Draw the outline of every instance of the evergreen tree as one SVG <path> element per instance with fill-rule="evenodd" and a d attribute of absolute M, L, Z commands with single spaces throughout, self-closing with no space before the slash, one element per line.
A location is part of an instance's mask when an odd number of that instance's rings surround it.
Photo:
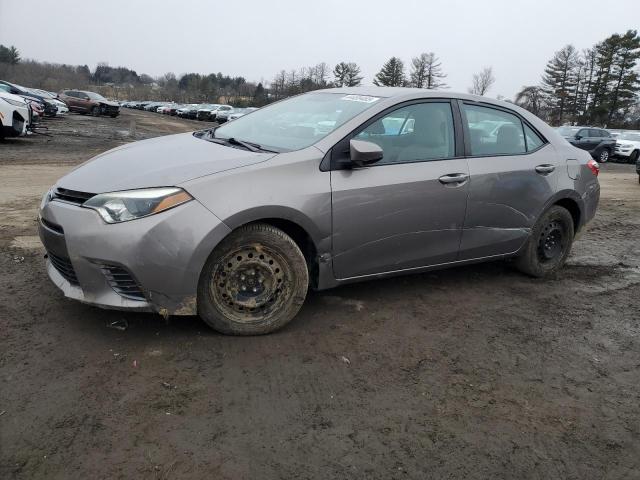
<path fill-rule="evenodd" d="M 352 87 L 361 85 L 362 79 L 360 67 L 354 62 L 348 62 L 347 65 L 347 70 L 345 78 L 345 86 Z"/>
<path fill-rule="evenodd" d="M 391 57 L 383 66 L 381 70 L 376 75 L 373 82 L 375 86 L 404 86 L 406 82 L 405 78 L 403 61 L 396 57 Z"/>
<path fill-rule="evenodd" d="M 434 89 L 447 87 L 442 80 L 447 76 L 442 71 L 440 62 L 433 52 L 423 53 L 419 56 L 412 59 L 412 63 L 410 77 L 411 86 L 418 88 Z"/>
<path fill-rule="evenodd" d="M 635 67 L 640 57 L 640 37 L 636 30 L 629 30 L 623 35 L 616 38 L 618 47 L 615 54 L 611 71 L 611 90 L 607 100 L 607 123 L 622 120 L 633 104 L 637 103 L 637 96 L 640 86 L 640 77 Z"/>
<path fill-rule="evenodd" d="M 347 86 L 356 86 L 360 85 L 363 78 L 360 74 L 360 68 L 354 62 L 340 62 L 335 67 L 333 71 L 334 79 L 334 85 L 338 87 Z"/>
<path fill-rule="evenodd" d="M 21 59 L 19 52 L 15 46 L 7 47 L 0 45 L 0 63 L 5 63 L 15 65 L 19 63 Z"/>
<path fill-rule="evenodd" d="M 552 111 L 552 115 L 551 122 L 560 125 L 564 122 L 565 118 L 573 103 L 575 103 L 575 88 L 577 80 L 576 76 L 577 74 L 576 69 L 579 64 L 579 58 L 574 45 L 567 45 L 555 53 L 553 58 L 548 62 L 542 80 L 542 86 Z"/>

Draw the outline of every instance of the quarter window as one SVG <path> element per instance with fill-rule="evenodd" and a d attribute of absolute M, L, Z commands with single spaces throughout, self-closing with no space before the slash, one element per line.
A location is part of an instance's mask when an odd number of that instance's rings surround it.
<path fill-rule="evenodd" d="M 384 158 L 375 165 L 435 160 L 454 157 L 455 153 L 455 147 L 453 118 L 450 102 L 427 102 L 402 107 L 389 113 L 378 119 L 366 127 L 355 136 L 356 139 L 369 141 L 377 144 L 383 149 Z"/>
<path fill-rule="evenodd" d="M 526 148 L 523 131 L 523 125 L 520 119 L 516 115 L 492 108 L 464 104 L 464 109 L 468 125 L 472 155 L 504 155 L 526 153 Z"/>
<path fill-rule="evenodd" d="M 526 148 L 528 152 L 535 150 L 541 147 L 545 143 L 536 132 L 532 130 L 529 126 L 525 124 L 524 128 L 526 143 Z"/>

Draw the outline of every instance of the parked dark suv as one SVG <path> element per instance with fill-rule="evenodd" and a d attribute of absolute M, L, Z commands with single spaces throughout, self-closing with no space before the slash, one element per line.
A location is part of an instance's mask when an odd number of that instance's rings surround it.
<path fill-rule="evenodd" d="M 59 98 L 66 103 L 71 111 L 82 113 L 90 113 L 95 116 L 104 115 L 108 115 L 114 118 L 118 116 L 120 112 L 120 108 L 118 102 L 109 101 L 98 93 L 85 91 L 73 90 L 64 90 L 59 94 Z"/>
<path fill-rule="evenodd" d="M 578 148 L 588 151 L 594 159 L 601 163 L 606 163 L 611 157 L 615 150 L 616 140 L 608 131 L 599 128 L 575 126 L 569 127 L 559 127 L 558 132 L 573 145 Z"/>

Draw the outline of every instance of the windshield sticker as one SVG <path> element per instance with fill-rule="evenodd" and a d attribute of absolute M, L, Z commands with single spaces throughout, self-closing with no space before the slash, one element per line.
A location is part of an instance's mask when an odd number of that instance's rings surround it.
<path fill-rule="evenodd" d="M 356 95 L 350 94 L 352 95 L 347 95 L 341 98 L 343 100 L 353 101 L 367 103 L 373 103 L 377 101 L 380 97 L 369 96 L 365 95 Z"/>

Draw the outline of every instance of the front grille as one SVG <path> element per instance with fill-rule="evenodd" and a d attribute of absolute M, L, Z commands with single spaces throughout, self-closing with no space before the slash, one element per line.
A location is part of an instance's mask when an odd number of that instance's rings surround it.
<path fill-rule="evenodd" d="M 127 270 L 121 267 L 112 265 L 102 264 L 100 267 L 108 282 L 115 292 L 124 297 L 135 300 L 145 300 L 145 296 L 136 280 L 133 277 Z"/>
<path fill-rule="evenodd" d="M 71 203 L 78 205 L 82 205 L 86 201 L 96 195 L 96 194 L 72 190 L 61 188 L 56 188 L 52 195 L 52 199 L 58 199 L 66 202 Z"/>
<path fill-rule="evenodd" d="M 79 284 L 73 266 L 68 258 L 58 256 L 51 253 L 47 252 L 48 257 L 51 263 L 60 274 L 69 282 L 76 285 Z"/>

